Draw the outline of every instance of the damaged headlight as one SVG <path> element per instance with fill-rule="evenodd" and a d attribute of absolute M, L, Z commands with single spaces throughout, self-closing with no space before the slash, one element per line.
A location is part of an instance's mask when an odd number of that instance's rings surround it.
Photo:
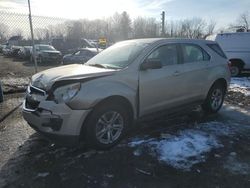
<path fill-rule="evenodd" d="M 66 103 L 70 101 L 79 91 L 81 87 L 81 84 L 80 83 L 76 83 L 74 84 L 66 85 L 58 88 L 53 92 L 54 96 L 55 102 L 60 103 L 66 102 L 64 103 Z"/>

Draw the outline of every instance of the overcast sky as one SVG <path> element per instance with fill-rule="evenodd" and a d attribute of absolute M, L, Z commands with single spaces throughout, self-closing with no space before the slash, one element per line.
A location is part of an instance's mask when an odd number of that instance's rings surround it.
<path fill-rule="evenodd" d="M 32 7 L 32 13 L 36 15 L 59 17 L 74 19 L 85 18 L 91 19 L 107 17 L 117 12 L 127 11 L 132 18 L 139 16 L 153 17 L 159 20 L 161 11 L 166 11 L 166 20 L 176 20 L 195 17 L 200 17 L 209 20 L 215 20 L 220 27 L 222 27 L 235 21 L 239 16 L 242 13 L 250 10 L 250 0 L 30 0 Z M 28 9 L 27 2 L 29 0 L 0 0 L 0 10 L 23 13 L 27 13 Z"/>

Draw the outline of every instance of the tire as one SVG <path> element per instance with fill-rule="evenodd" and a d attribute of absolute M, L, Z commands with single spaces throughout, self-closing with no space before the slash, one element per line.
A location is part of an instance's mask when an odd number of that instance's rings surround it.
<path fill-rule="evenodd" d="M 234 77 L 240 75 L 241 71 L 241 68 L 238 66 L 233 65 L 233 67 L 232 65 L 230 69 L 231 73 L 231 76 Z"/>
<path fill-rule="evenodd" d="M 98 149 L 104 150 L 112 147 L 118 143 L 126 133 L 129 126 L 130 119 L 129 114 L 121 105 L 108 103 L 104 103 L 96 108 L 89 116 L 85 125 L 84 132 L 85 138 L 88 146 Z"/>
<path fill-rule="evenodd" d="M 226 91 L 224 86 L 222 84 L 216 83 L 210 89 L 206 98 L 206 99 L 202 105 L 202 109 L 207 113 L 211 114 L 212 113 L 217 113 L 219 111 L 223 104 Z"/>

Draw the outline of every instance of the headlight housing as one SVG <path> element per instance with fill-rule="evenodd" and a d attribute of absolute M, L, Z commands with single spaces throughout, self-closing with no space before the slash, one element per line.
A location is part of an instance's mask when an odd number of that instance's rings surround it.
<path fill-rule="evenodd" d="M 66 103 L 70 101 L 79 91 L 81 87 L 81 84 L 79 83 L 75 83 L 73 84 L 67 85 L 60 87 L 59 87 L 53 92 L 54 96 L 54 98 L 55 102 L 60 103 Z"/>

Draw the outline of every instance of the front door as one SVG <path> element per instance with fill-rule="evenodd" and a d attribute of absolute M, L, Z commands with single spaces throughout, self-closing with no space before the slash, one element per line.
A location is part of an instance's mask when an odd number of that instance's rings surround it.
<path fill-rule="evenodd" d="M 151 113 L 165 109 L 172 106 L 177 103 L 178 103 L 182 94 L 182 86 L 181 84 L 182 80 L 179 74 L 181 69 L 181 65 L 177 63 L 179 62 L 178 54 L 177 45 L 173 44 L 167 44 L 159 47 L 149 54 L 145 61 L 160 61 L 163 67 L 159 69 L 154 69 L 140 70 L 139 79 L 139 96 L 140 100 L 139 104 L 140 110 L 140 116 L 146 115 Z"/>

